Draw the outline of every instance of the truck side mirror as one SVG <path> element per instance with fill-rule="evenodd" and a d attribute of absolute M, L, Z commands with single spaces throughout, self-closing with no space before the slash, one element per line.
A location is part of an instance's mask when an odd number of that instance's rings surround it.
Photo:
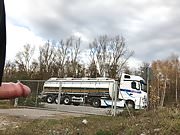
<path fill-rule="evenodd" d="M 137 89 L 136 84 L 136 82 L 134 80 L 131 84 L 131 88 L 133 89 Z"/>

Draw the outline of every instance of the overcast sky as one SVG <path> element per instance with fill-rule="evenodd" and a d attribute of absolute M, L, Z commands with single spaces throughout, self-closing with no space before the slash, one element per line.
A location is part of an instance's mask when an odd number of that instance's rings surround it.
<path fill-rule="evenodd" d="M 50 40 L 56 40 L 65 39 L 71 35 L 80 36 L 84 44 L 84 48 L 86 48 L 85 44 L 92 41 L 96 37 L 103 34 L 114 35 L 121 35 L 125 38 L 127 47 L 135 53 L 131 61 L 137 64 L 142 61 L 147 62 L 154 60 L 167 58 L 170 54 L 174 53 L 179 55 L 180 51 L 180 0 L 5 0 L 7 20 L 7 59 L 12 59 L 18 51 L 22 50 L 22 46 L 28 43 L 38 46 L 44 44 L 45 41 Z"/>

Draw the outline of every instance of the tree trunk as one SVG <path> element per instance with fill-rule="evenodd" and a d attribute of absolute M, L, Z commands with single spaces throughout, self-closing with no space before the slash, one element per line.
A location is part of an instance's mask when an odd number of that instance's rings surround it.
<path fill-rule="evenodd" d="M 160 106 L 163 107 L 166 93 L 167 81 L 167 76 L 165 79 L 163 92 L 162 95 Z"/>

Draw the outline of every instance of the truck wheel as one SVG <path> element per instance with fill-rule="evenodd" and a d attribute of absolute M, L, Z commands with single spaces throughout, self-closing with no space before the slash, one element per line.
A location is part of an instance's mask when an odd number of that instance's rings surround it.
<path fill-rule="evenodd" d="M 70 105 L 71 103 L 71 98 L 68 96 L 64 97 L 64 100 L 63 101 L 65 105 Z"/>
<path fill-rule="evenodd" d="M 55 101 L 56 104 L 58 104 L 58 96 L 56 96 Z M 60 99 L 60 104 L 64 103 L 62 101 L 62 96 Z"/>
<path fill-rule="evenodd" d="M 96 98 L 93 98 L 92 101 L 92 106 L 95 107 L 100 107 L 101 103 L 100 99 Z"/>
<path fill-rule="evenodd" d="M 53 103 L 54 101 L 54 97 L 52 95 L 48 95 L 50 96 L 47 96 L 46 101 L 48 103 Z"/>
<path fill-rule="evenodd" d="M 58 104 L 58 96 L 56 96 L 55 99 L 55 103 Z"/>
<path fill-rule="evenodd" d="M 126 101 L 126 104 L 129 109 L 135 109 L 135 106 L 133 101 Z M 126 106 L 125 105 L 125 107 L 126 107 Z"/>
<path fill-rule="evenodd" d="M 58 97 L 55 97 L 55 103 L 58 104 Z"/>

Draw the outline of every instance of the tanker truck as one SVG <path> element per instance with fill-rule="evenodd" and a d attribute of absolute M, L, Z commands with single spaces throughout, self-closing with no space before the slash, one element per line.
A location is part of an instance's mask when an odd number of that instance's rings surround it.
<path fill-rule="evenodd" d="M 119 107 L 123 107 L 127 106 L 130 108 L 138 109 L 142 109 L 146 107 L 147 105 L 147 94 L 145 91 L 145 84 L 146 86 L 144 79 L 139 76 L 131 75 L 122 73 L 121 78 L 117 80 L 109 78 L 101 78 L 103 77 L 97 78 L 51 78 L 46 81 L 45 82 L 43 86 L 43 90 L 40 96 L 40 97 L 44 102 L 51 103 L 61 103 L 67 105 L 74 104 L 72 105 L 88 104 L 93 106 L 94 107 L 107 107 L 112 105 L 116 98 L 116 106 Z"/>

